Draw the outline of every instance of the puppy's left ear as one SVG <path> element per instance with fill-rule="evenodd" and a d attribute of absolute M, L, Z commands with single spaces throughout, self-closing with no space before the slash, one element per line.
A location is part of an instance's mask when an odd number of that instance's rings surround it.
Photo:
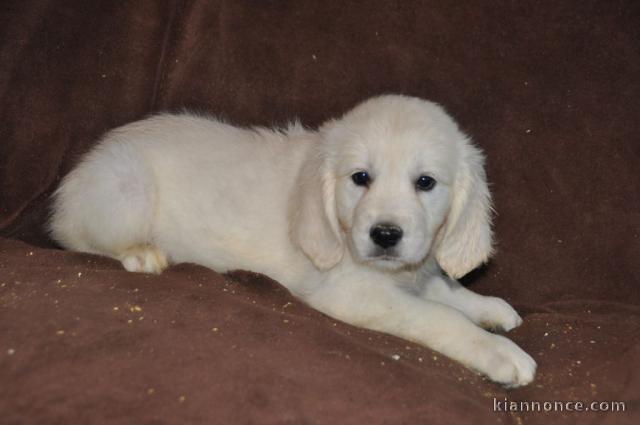
<path fill-rule="evenodd" d="M 301 168 L 297 186 L 289 203 L 290 237 L 293 243 L 299 247 L 318 269 L 325 270 L 332 268 L 342 259 L 344 248 L 337 217 L 335 193 L 336 178 L 329 160 L 323 152 L 321 145 L 313 148 L 309 156 Z M 315 143 L 325 143 L 324 140 L 319 140 Z"/>
<path fill-rule="evenodd" d="M 484 168 L 484 157 L 479 149 L 474 146 L 467 140 L 462 140 L 460 154 L 459 168 L 456 173 L 453 189 L 453 200 L 447 217 L 439 236 L 440 240 L 436 250 L 436 259 L 443 270 L 453 278 L 460 278 L 489 259 L 493 252 L 493 248 L 491 224 L 491 198 L 486 179 Z"/>

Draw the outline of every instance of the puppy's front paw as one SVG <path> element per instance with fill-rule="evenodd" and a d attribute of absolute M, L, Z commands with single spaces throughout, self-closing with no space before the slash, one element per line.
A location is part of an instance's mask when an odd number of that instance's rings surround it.
<path fill-rule="evenodd" d="M 490 337 L 482 343 L 478 352 L 478 370 L 492 380 L 508 387 L 517 387 L 526 385 L 533 381 L 537 366 L 535 360 L 509 339 L 499 335 L 490 335 Z"/>
<path fill-rule="evenodd" d="M 154 273 L 159 274 L 168 266 L 168 262 L 164 253 L 154 247 L 145 245 L 141 245 L 129 249 L 120 255 L 120 260 L 126 270 L 132 272 Z"/>
<path fill-rule="evenodd" d="M 480 326 L 487 329 L 495 329 L 508 331 L 522 324 L 522 319 L 519 315 L 507 302 L 500 298 L 494 297 L 483 297 L 482 302 L 478 309 L 477 313 L 473 319 Z"/>

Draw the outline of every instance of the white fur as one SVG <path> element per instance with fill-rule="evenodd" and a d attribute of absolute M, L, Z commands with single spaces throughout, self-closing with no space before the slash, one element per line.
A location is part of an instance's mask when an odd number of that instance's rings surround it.
<path fill-rule="evenodd" d="M 454 281 L 488 259 L 491 254 L 490 201 L 481 154 L 439 105 L 415 98 L 391 95 L 369 99 L 337 120 L 327 122 L 316 132 L 294 125 L 282 131 L 237 128 L 213 119 L 189 115 L 160 115 L 113 130 L 69 173 L 55 195 L 51 229 L 53 237 L 68 249 L 100 254 L 119 259 L 129 271 L 160 272 L 170 263 L 194 262 L 222 272 L 240 268 L 266 274 L 286 286 L 292 293 L 320 311 L 351 324 L 396 335 L 430 347 L 510 387 L 532 382 L 536 367 L 534 360 L 507 338 L 486 331 L 477 325 L 509 331 L 523 321 L 504 300 L 477 295 Z M 404 235 L 397 247 L 381 253 L 369 236 L 373 224 L 387 221 L 402 227 Z M 432 191 L 416 191 L 415 180 L 423 174 L 437 179 Z M 350 175 L 365 169 L 373 179 L 368 187 L 355 185 Z"/>

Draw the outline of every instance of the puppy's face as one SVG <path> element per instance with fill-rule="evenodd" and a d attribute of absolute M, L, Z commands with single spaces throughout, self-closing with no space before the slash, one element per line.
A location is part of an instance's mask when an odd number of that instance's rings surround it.
<path fill-rule="evenodd" d="M 378 268 L 391 270 L 418 265 L 428 256 L 451 205 L 453 185 L 458 154 L 456 138 L 464 137 L 449 117 L 436 105 L 424 101 L 408 102 L 390 98 L 385 102 L 377 101 L 375 105 L 365 103 L 334 123 L 327 137 L 331 138 L 332 158 L 336 179 L 336 209 L 338 221 L 354 260 Z"/>
<path fill-rule="evenodd" d="M 359 105 L 338 120 L 331 120 L 320 128 L 319 134 L 322 139 L 306 158 L 300 174 L 300 181 L 290 201 L 290 236 L 319 270 L 329 270 L 341 261 L 346 248 L 357 262 L 381 269 L 392 270 L 418 266 L 431 254 L 443 270 L 453 278 L 460 278 L 492 255 L 491 200 L 484 171 L 482 152 L 473 145 L 441 107 L 431 102 L 404 96 L 388 95 L 373 98 Z"/>

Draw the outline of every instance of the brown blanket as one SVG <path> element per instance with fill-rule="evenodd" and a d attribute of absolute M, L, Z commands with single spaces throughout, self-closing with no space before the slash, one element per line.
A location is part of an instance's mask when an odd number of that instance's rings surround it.
<path fill-rule="evenodd" d="M 301 1 L 32 1 L 3 3 L 0 12 L 0 422 L 10 424 L 343 423 L 551 423 L 634 424 L 640 422 L 640 227 L 640 3 L 632 1 L 462 2 L 445 0 L 381 2 Z M 238 124 L 278 125 L 296 116 L 311 127 L 348 109 L 361 99 L 387 91 L 414 95 L 441 102 L 486 153 L 496 208 L 497 256 L 488 266 L 464 279 L 474 291 L 506 298 L 521 312 L 526 322 L 509 335 L 538 361 L 539 371 L 534 384 L 517 390 L 504 390 L 427 349 L 402 340 L 338 323 L 296 301 L 277 283 L 246 271 L 224 276 L 195 265 L 176 265 L 160 276 L 129 275 L 113 260 L 57 250 L 46 235 L 47 199 L 63 175 L 105 130 L 157 111 L 187 109 L 212 113 Z M 505 401 L 624 401 L 625 413 L 502 412 Z"/>

